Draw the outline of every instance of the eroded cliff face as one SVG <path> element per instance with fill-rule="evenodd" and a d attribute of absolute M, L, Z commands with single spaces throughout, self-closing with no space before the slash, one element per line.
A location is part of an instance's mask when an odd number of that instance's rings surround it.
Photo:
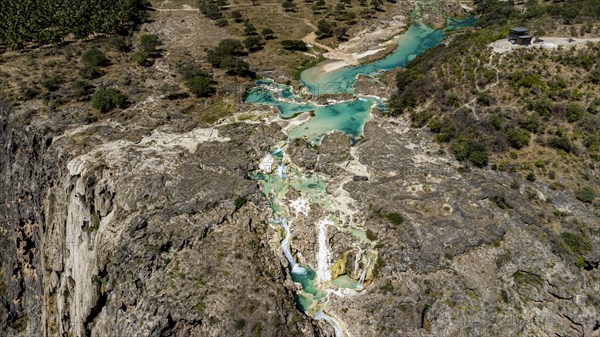
<path fill-rule="evenodd" d="M 212 129 L 198 127 L 186 118 L 164 126 L 127 124 L 106 120 L 83 126 L 77 120 L 63 126 L 57 119 L 32 117 L 21 111 L 2 115 L 2 149 L 1 234 L 0 323 L 7 336 L 216 336 L 233 335 L 306 336 L 319 335 L 317 324 L 296 310 L 283 259 L 278 259 L 268 247 L 265 220 L 269 204 L 260 198 L 255 183 L 245 177 L 272 139 L 283 137 L 277 127 L 239 124 Z"/>
<path fill-rule="evenodd" d="M 8 336 L 332 336 L 335 331 L 325 322 L 312 320 L 297 309 L 285 257 L 278 246 L 276 229 L 268 225 L 271 209 L 249 176 L 270 147 L 286 138 L 276 124 L 227 124 L 212 128 L 199 126 L 184 115 L 174 114 L 168 118 L 108 119 L 88 124 L 77 110 L 68 110 L 49 116 L 40 116 L 21 109 L 5 110 L 0 123 L 2 188 L 0 192 L 0 320 L 1 330 Z M 581 203 L 568 194 L 493 171 L 465 168 L 445 154 L 426 132 L 409 128 L 405 121 L 374 117 L 365 127 L 364 138 L 352 148 L 346 136 L 336 132 L 326 136 L 320 146 L 312 148 L 300 140 L 289 143 L 290 159 L 307 174 L 317 173 L 325 179 L 339 227 L 360 226 L 377 242 L 378 259 L 361 292 L 332 288 L 324 308 L 341 320 L 350 336 L 515 336 L 596 336 L 600 335 L 599 210 L 595 205 Z M 302 263 L 317 266 L 317 229 L 315 222 L 324 210 L 319 207 L 293 215 L 291 250 Z M 353 261 L 366 248 L 342 231 L 327 230 L 330 267 L 358 279 L 361 270 Z M 405 221 L 389 218 L 391 213 L 400 215 Z"/>

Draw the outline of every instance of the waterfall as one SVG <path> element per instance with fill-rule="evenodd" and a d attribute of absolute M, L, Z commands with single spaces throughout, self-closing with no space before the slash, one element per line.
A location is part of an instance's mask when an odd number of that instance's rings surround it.
<path fill-rule="evenodd" d="M 276 168 L 276 172 L 278 176 L 282 179 L 286 177 L 286 165 L 282 164 Z"/>
<path fill-rule="evenodd" d="M 342 327 L 338 321 L 338 320 L 331 316 L 326 314 L 321 310 L 319 310 L 314 314 L 314 319 L 320 320 L 324 320 L 330 324 L 334 329 L 336 337 L 345 337 L 347 336 L 343 331 Z"/>
<path fill-rule="evenodd" d="M 364 284 L 364 282 L 366 275 L 368 269 L 371 262 L 367 255 L 367 263 L 362 273 L 357 286 L 358 289 L 362 289 Z"/>
<path fill-rule="evenodd" d="M 292 273 L 297 274 L 305 274 L 306 270 L 296 262 L 293 256 L 290 251 L 289 242 L 291 235 L 290 227 L 286 219 L 280 218 L 274 220 L 275 223 L 279 224 L 285 229 L 286 235 L 284 239 L 282 240 L 281 245 L 283 251 L 286 258 L 290 264 Z"/>

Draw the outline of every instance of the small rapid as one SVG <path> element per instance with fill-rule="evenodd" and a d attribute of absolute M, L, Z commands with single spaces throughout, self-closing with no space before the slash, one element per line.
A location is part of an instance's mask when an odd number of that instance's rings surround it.
<path fill-rule="evenodd" d="M 291 273 L 299 275 L 304 275 L 307 273 L 306 269 L 299 265 L 295 260 L 291 252 L 289 244 L 291 233 L 289 225 L 286 219 L 279 218 L 274 220 L 274 223 L 281 225 L 285 231 L 285 236 L 281 243 L 281 247 L 284 253 L 284 254 L 290 265 Z"/>

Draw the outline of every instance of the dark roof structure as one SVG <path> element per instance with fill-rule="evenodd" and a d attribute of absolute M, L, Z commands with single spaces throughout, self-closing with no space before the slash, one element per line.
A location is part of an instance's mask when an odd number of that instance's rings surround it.
<path fill-rule="evenodd" d="M 524 27 L 516 27 L 509 29 L 514 32 L 524 33 L 529 31 L 529 29 Z"/>

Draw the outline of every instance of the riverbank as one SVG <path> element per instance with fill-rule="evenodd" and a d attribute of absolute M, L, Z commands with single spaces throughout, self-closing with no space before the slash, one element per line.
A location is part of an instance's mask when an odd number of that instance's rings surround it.
<path fill-rule="evenodd" d="M 380 22 L 362 30 L 351 39 L 340 44 L 334 49 L 323 45 L 317 42 L 315 33 L 311 32 L 302 39 L 305 43 L 325 49 L 327 52 L 322 55 L 328 60 L 318 65 L 321 72 L 328 72 L 349 66 L 354 66 L 378 60 L 385 57 L 394 51 L 398 38 L 405 32 L 409 22 L 404 15 L 396 15 L 389 20 Z"/>

